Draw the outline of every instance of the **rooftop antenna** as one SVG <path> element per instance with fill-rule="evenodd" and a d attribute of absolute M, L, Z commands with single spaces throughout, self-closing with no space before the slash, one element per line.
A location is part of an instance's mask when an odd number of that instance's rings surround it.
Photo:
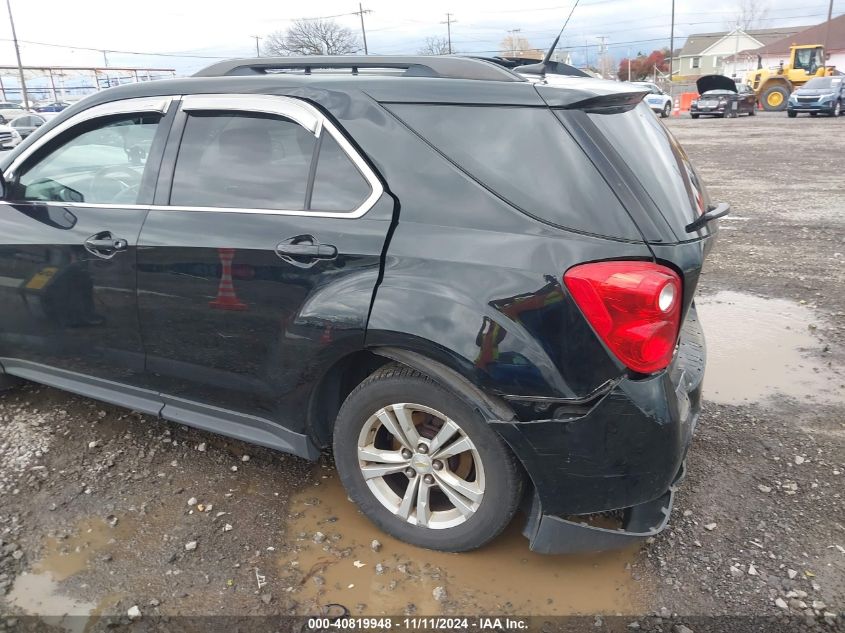
<path fill-rule="evenodd" d="M 519 67 L 519 73 L 537 75 L 541 77 L 545 77 L 546 71 L 552 56 L 559 42 L 561 36 L 580 1 L 581 0 L 575 0 L 571 10 L 562 28 L 544 57 L 542 62 Z"/>

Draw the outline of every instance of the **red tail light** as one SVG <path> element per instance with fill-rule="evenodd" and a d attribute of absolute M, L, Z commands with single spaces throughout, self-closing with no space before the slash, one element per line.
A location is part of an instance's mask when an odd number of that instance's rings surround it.
<path fill-rule="evenodd" d="M 679 332 L 681 303 L 681 282 L 679 276 L 669 268 L 649 262 L 629 261 L 611 261 L 585 264 L 573 267 L 564 274 L 564 283 L 592 327 L 612 352 L 630 369 L 642 373 L 653 373 L 665 368 L 671 361 Z"/>

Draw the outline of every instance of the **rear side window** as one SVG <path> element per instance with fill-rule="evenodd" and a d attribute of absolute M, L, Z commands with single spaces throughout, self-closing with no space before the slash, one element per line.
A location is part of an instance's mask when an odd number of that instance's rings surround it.
<path fill-rule="evenodd" d="M 360 206 L 370 194 L 372 188 L 332 135 L 324 132 L 320 144 L 319 156 L 311 202 L 310 209 L 321 211 L 350 211 Z"/>
<path fill-rule="evenodd" d="M 296 211 L 301 210 L 342 212 L 355 211 L 371 194 L 371 186 L 332 135 L 324 130 L 319 143 L 316 136 L 294 121 L 276 116 L 251 113 L 212 112 L 190 114 L 186 123 L 175 168 L 170 200 L 170 205 L 190 207 L 218 207 Z M 308 194 L 309 178 L 315 160 L 316 166 L 310 202 Z"/>
<path fill-rule="evenodd" d="M 189 114 L 183 135 L 174 173 L 170 203 L 177 206 L 221 207 L 299 210 L 304 210 L 309 173 L 317 138 L 295 122 L 267 115 L 229 113 Z"/>
<path fill-rule="evenodd" d="M 591 120 L 609 140 L 636 177 L 679 238 L 688 239 L 695 236 L 686 233 L 685 227 L 700 215 L 709 201 L 706 191 L 683 149 L 667 129 L 643 103 L 628 112 L 611 114 L 588 114 Z"/>
<path fill-rule="evenodd" d="M 394 113 L 459 167 L 499 196 L 528 215 L 563 228 L 617 238 L 637 240 L 642 239 L 629 216 L 602 176 L 550 110 L 543 108 L 458 106 L 407 104 L 394 104 L 389 106 Z"/>

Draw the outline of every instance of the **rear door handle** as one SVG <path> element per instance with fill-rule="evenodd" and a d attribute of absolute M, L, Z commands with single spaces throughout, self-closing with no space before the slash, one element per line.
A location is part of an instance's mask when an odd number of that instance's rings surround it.
<path fill-rule="evenodd" d="M 303 268 L 311 267 L 319 260 L 328 260 L 335 259 L 338 254 L 337 248 L 333 245 L 318 243 L 315 237 L 310 235 L 299 235 L 283 241 L 276 246 L 275 253 L 283 260 L 295 266 Z"/>
<path fill-rule="evenodd" d="M 289 244 L 281 243 L 276 248 L 277 254 L 285 256 L 304 257 L 319 259 L 334 259 L 337 255 L 337 249 L 334 245 L 301 243 Z"/>
<path fill-rule="evenodd" d="M 116 253 L 128 250 L 128 244 L 127 240 L 120 238 L 116 238 L 108 231 L 104 231 L 90 237 L 84 242 L 84 246 L 88 252 L 98 257 L 105 259 L 111 259 Z"/>

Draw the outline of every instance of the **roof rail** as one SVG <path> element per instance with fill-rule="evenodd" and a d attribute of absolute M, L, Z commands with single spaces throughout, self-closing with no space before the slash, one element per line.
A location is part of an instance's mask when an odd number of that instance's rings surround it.
<path fill-rule="evenodd" d="M 296 70 L 309 74 L 314 70 L 349 69 L 354 74 L 363 69 L 393 69 L 404 70 L 403 76 L 502 81 L 526 81 L 523 77 L 500 65 L 479 59 L 455 56 L 323 56 L 254 58 L 234 59 L 218 62 L 195 73 L 194 77 L 248 76 Z"/>

